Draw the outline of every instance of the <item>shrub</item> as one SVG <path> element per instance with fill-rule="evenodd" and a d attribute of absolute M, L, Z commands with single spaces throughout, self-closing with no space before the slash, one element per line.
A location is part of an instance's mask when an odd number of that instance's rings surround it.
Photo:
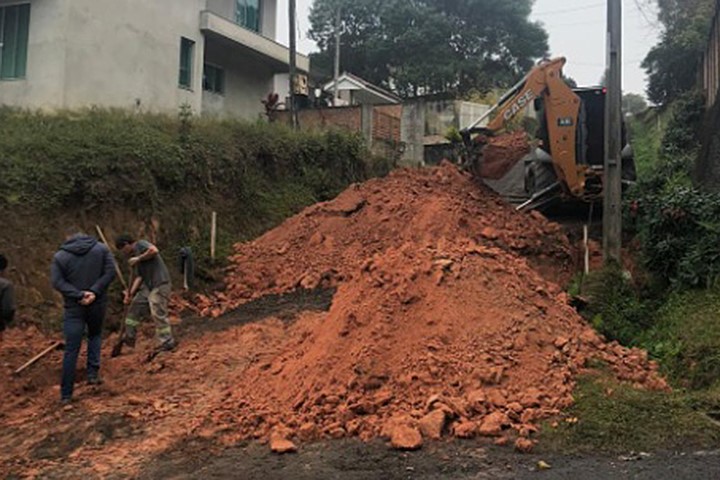
<path fill-rule="evenodd" d="M 54 115 L 2 109 L 0 115 L 3 133 L 0 137 L 0 201 L 10 205 L 20 203 L 47 210 L 84 206 L 123 205 L 139 210 L 154 210 L 160 201 L 172 198 L 182 192 L 194 192 L 197 196 L 215 192 L 237 198 L 248 194 L 248 182 L 260 179 L 293 180 L 308 186 L 319 200 L 331 198 L 349 183 L 365 179 L 371 172 L 365 160 L 369 156 L 359 135 L 336 132 L 295 132 L 284 126 L 234 121 L 213 121 L 183 117 L 176 119 L 158 115 L 138 115 L 123 111 L 91 110 L 80 112 L 64 112 Z"/>
<path fill-rule="evenodd" d="M 648 309 L 628 277 L 619 267 L 611 266 L 590 274 L 585 280 L 583 286 L 583 294 L 589 298 L 589 306 L 582 314 L 590 319 L 596 329 L 610 340 L 616 340 L 625 345 L 633 345 L 644 331 L 650 327 L 652 316 L 648 314 Z"/>

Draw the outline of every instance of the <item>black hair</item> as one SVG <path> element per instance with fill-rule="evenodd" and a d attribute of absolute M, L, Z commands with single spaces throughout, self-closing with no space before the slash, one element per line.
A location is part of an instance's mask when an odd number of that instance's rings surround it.
<path fill-rule="evenodd" d="M 2 254 L 0 254 L 0 272 L 5 271 L 8 265 L 8 261 L 6 257 Z"/>
<path fill-rule="evenodd" d="M 121 250 L 123 248 L 127 245 L 134 243 L 135 241 L 131 235 L 127 234 L 122 234 L 118 236 L 117 236 L 115 240 L 115 246 L 117 250 Z"/>

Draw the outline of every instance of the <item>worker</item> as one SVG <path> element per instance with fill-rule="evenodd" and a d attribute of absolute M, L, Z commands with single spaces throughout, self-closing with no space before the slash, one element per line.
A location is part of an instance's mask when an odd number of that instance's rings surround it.
<path fill-rule="evenodd" d="M 7 258 L 2 254 L 0 254 L 0 343 L 2 343 L 5 329 L 8 324 L 13 320 L 15 311 L 15 303 L 13 286 L 12 282 L 5 277 L 5 272 L 7 268 L 8 264 Z"/>
<path fill-rule="evenodd" d="M 54 256 L 51 267 L 52 286 L 62 294 L 64 301 L 63 330 L 65 341 L 61 386 L 61 403 L 66 404 L 71 403 L 75 379 L 76 365 L 84 333 L 87 328 L 87 382 L 92 385 L 100 384 L 100 358 L 102 338 L 102 330 L 107 308 L 107 291 L 116 274 L 114 259 L 108 247 L 74 226 L 65 231 L 65 241 Z"/>
<path fill-rule="evenodd" d="M 133 282 L 125 293 L 125 304 L 130 305 L 125 322 L 125 335 L 122 342 L 131 347 L 135 346 L 137 334 L 137 329 L 143 317 L 147 316 L 148 310 L 155 324 L 157 341 L 156 352 L 173 350 L 176 345 L 169 320 L 168 305 L 171 289 L 171 279 L 167 268 L 157 247 L 146 240 L 135 240 L 132 236 L 125 234 L 116 238 L 116 248 L 130 258 L 128 262 L 135 274 Z"/>

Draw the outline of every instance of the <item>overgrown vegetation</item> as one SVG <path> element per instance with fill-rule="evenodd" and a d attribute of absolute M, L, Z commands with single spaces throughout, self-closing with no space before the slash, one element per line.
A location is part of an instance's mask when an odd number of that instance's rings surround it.
<path fill-rule="evenodd" d="M 720 224 L 716 226 L 720 212 L 720 195 L 703 191 L 693 186 L 691 173 L 699 147 L 698 133 L 700 128 L 704 107 L 703 98 L 694 91 L 683 96 L 675 106 L 656 155 L 657 160 L 653 163 L 645 161 L 646 167 L 645 175 L 640 177 L 637 187 L 629 194 L 628 211 L 628 226 L 636 233 L 641 245 L 643 265 L 654 275 L 679 288 L 706 287 L 712 284 L 720 271 L 720 246 L 717 241 Z"/>
<path fill-rule="evenodd" d="M 652 325 L 652 316 L 648 316 L 646 306 L 628 275 L 618 267 L 609 267 L 587 277 L 583 285 L 583 293 L 589 297 L 591 301 L 584 313 L 598 331 L 611 340 L 616 340 L 625 345 L 633 345 L 642 333 Z"/>
<path fill-rule="evenodd" d="M 341 24 L 341 68 L 405 97 L 424 95 L 462 96 L 472 91 L 485 92 L 497 87 L 509 87 L 525 74 L 548 51 L 548 36 L 541 23 L 530 20 L 533 2 L 529 0 L 500 1 L 490 0 L 465 0 L 459 3 L 440 0 L 424 0 L 409 2 L 405 0 L 314 0 L 310 15 L 310 37 L 316 41 L 320 51 L 312 55 L 313 66 L 320 71 L 331 72 L 333 66 L 336 25 L 339 13 Z"/>
<path fill-rule="evenodd" d="M 644 3 L 657 3 L 659 23 L 663 26 L 659 43 L 652 48 L 642 63 L 648 77 L 648 87 L 647 91 L 650 101 L 658 105 L 666 106 L 680 97 L 696 85 L 698 72 L 706 45 L 715 4 L 714 0 L 643 0 Z"/>
<path fill-rule="evenodd" d="M 122 111 L 94 110 L 48 114 L 0 108 L 0 209 L 7 211 L 14 220 L 0 231 L 0 245 L 19 244 L 23 230 L 35 232 L 33 241 L 47 237 L 55 249 L 62 229 L 57 222 L 75 222 L 93 232 L 95 221 L 111 229 L 123 228 L 147 233 L 155 222 L 160 225 L 159 243 L 169 257 L 181 246 L 191 246 L 195 252 L 200 274 L 209 271 L 210 212 L 218 212 L 218 260 L 232 253 L 232 243 L 256 236 L 313 203 L 330 199 L 351 183 L 388 172 L 391 165 L 382 159 L 371 157 L 360 136 L 337 131 L 317 132 L 297 132 L 280 125 L 199 119 L 181 111 L 177 118 L 159 115 L 140 115 Z M 13 263 L 20 268 L 45 271 L 45 265 L 24 265 L 25 258 L 16 258 Z M 31 224 L 18 228 L 24 218 L 34 218 Z M 42 259 L 52 252 L 35 252 Z M 21 300 L 31 303 L 36 296 Z M 220 280 L 211 275 L 207 281 Z"/>
<path fill-rule="evenodd" d="M 5 109 L 0 111 L 3 134 L 0 138 L 0 200 L 9 205 L 20 203 L 42 209 L 70 208 L 82 206 L 124 205 L 142 211 L 160 209 L 161 202 L 183 192 L 190 192 L 199 197 L 211 194 L 230 195 L 229 199 L 249 200 L 255 195 L 264 195 L 267 182 L 294 183 L 306 188 L 316 200 L 328 199 L 349 183 L 367 178 L 371 173 L 365 160 L 368 156 L 360 137 L 337 132 L 316 133 L 296 132 L 282 126 L 225 121 L 204 121 L 181 116 L 178 120 L 162 116 L 138 115 L 120 111 L 92 110 L 80 113 L 67 112 L 51 116 Z"/>
<path fill-rule="evenodd" d="M 627 231 L 634 239 L 627 251 L 638 264 L 629 269 L 611 268 L 593 273 L 582 282 L 582 294 L 590 301 L 583 313 L 606 338 L 647 350 L 675 390 L 671 393 L 649 392 L 614 383 L 605 375 L 585 377 L 580 383 L 575 395 L 577 403 L 568 414 L 579 418 L 578 423 L 562 423 L 558 429 L 545 428 L 548 446 L 565 451 L 631 451 L 714 445 L 720 438 L 720 429 L 707 415 L 720 409 L 720 289 L 717 281 L 720 274 L 720 194 L 698 188 L 692 180 L 692 173 L 698 156 L 704 111 L 704 99 L 697 92 L 691 91 L 680 95 L 673 104 L 636 116 L 631 123 L 640 181 L 627 195 L 625 224 Z"/>
<path fill-rule="evenodd" d="M 693 398 L 679 392 L 672 393 L 643 391 L 612 380 L 610 375 L 601 373 L 580 378 L 574 394 L 577 403 L 566 412 L 566 416 L 554 429 L 549 423 L 543 426 L 541 448 L 566 453 L 589 453 L 610 452 L 614 453 L 653 452 L 658 450 L 712 447 L 720 440 L 720 430 L 702 413 L 696 410 Z"/>

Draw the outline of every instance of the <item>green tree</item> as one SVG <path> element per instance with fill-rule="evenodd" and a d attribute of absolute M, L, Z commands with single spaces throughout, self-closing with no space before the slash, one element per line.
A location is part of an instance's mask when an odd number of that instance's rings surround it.
<path fill-rule="evenodd" d="M 648 98 L 655 104 L 664 105 L 675 99 L 695 86 L 702 56 L 705 49 L 715 2 L 714 0 L 657 0 L 658 18 L 663 27 L 660 42 L 651 49 L 642 64 L 648 76 Z"/>
<path fill-rule="evenodd" d="M 310 14 L 311 28 L 309 35 L 321 49 L 312 59 L 315 67 L 324 72 L 332 72 L 336 11 L 342 9 L 341 68 L 407 97 L 428 94 L 464 95 L 472 91 L 485 92 L 494 87 L 507 86 L 532 67 L 535 60 L 545 55 L 548 49 L 547 34 L 542 26 L 529 20 L 533 0 L 496 1 L 486 0 L 315 0 Z"/>

